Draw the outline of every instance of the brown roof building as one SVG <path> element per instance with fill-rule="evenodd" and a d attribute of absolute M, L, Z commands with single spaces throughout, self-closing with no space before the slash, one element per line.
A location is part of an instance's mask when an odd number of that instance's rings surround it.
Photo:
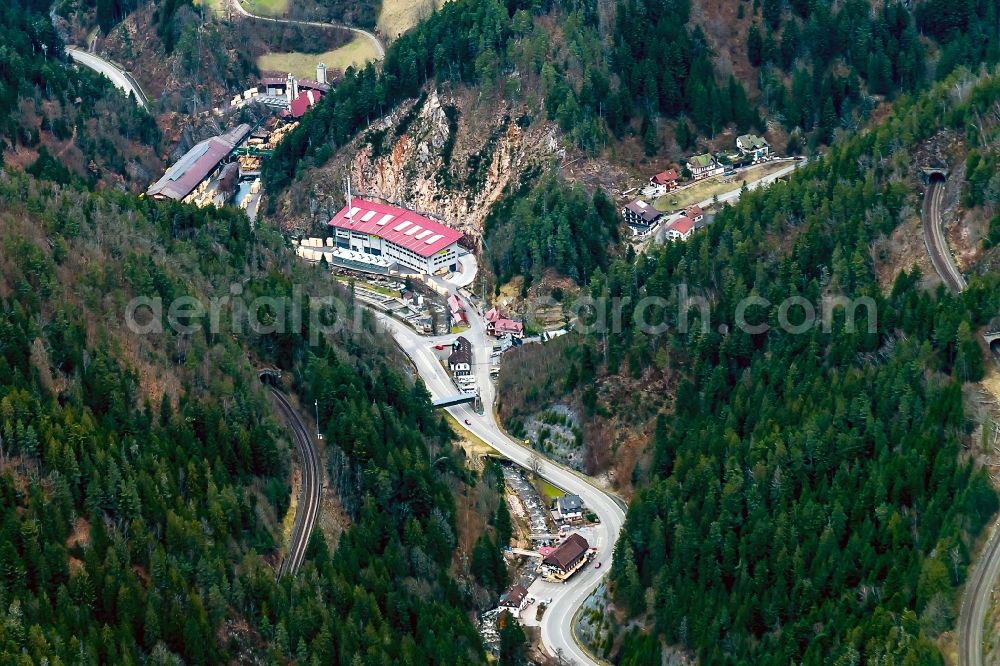
<path fill-rule="evenodd" d="M 577 533 L 574 533 L 542 560 L 543 566 L 548 566 L 564 574 L 574 569 L 584 560 L 589 549 L 589 544 L 586 539 Z"/>
<path fill-rule="evenodd" d="M 634 200 L 623 207 L 621 211 L 626 223 L 633 227 L 647 228 L 653 225 L 662 215 L 654 206 L 641 200 Z"/>
<path fill-rule="evenodd" d="M 516 616 L 524 609 L 527 604 L 528 596 L 528 591 L 523 585 L 515 585 L 502 596 L 499 607 L 510 611 Z"/>
<path fill-rule="evenodd" d="M 234 149 L 249 134 L 251 127 L 246 124 L 242 124 L 222 134 L 205 140 L 197 144 L 172 166 L 166 170 L 165 174 L 147 190 L 147 195 L 156 199 L 164 199 L 183 200 L 189 195 L 204 181 L 209 178 Z"/>
<path fill-rule="evenodd" d="M 656 174 L 650 178 L 650 184 L 664 186 L 668 191 L 673 189 L 676 186 L 678 178 L 677 170 L 669 169 Z"/>

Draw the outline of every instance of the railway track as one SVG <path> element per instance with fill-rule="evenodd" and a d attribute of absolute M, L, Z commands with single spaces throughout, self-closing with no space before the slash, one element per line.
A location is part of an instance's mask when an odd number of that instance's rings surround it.
<path fill-rule="evenodd" d="M 1000 568 L 1000 530 L 995 527 L 969 576 L 964 589 L 957 629 L 958 666 L 983 666 L 983 629 L 984 620 L 990 604 L 991 592 Z M 944 235 L 941 211 L 944 189 L 942 180 L 932 178 L 926 190 L 922 214 L 922 226 L 926 248 L 932 264 L 946 286 L 954 293 L 959 293 L 968 285 L 956 265 Z"/>
<path fill-rule="evenodd" d="M 1000 567 L 1000 529 L 994 528 L 975 568 L 971 572 L 967 581 L 961 607 L 958 628 L 958 662 L 960 666 L 981 666 L 985 663 L 983 659 L 983 648 L 984 642 L 983 629 L 984 619 L 990 603 L 991 591 Z"/>
<path fill-rule="evenodd" d="M 957 268 L 944 235 L 943 224 L 941 217 L 941 204 L 944 192 L 943 181 L 932 179 L 927 187 L 924 199 L 922 217 L 923 232 L 926 248 L 932 264 L 935 270 L 949 289 L 956 293 L 962 291 L 967 285 L 965 280 Z"/>
<path fill-rule="evenodd" d="M 319 513 L 321 485 L 319 459 L 312 436 L 299 415 L 282 392 L 272 385 L 270 389 L 273 398 L 287 425 L 292 432 L 301 461 L 302 473 L 302 482 L 287 555 L 282 561 L 278 573 L 279 578 L 286 574 L 294 574 L 303 562 L 306 550 Z"/>

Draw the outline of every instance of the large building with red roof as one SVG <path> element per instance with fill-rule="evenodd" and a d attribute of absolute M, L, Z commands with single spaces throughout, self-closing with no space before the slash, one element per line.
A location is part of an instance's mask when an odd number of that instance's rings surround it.
<path fill-rule="evenodd" d="M 443 269 L 454 272 L 457 268 L 458 254 L 458 241 L 462 235 L 459 231 L 413 212 L 394 206 L 354 197 L 329 222 L 336 247 L 392 260 L 402 267 L 421 273 L 433 274 Z"/>
<path fill-rule="evenodd" d="M 320 91 L 306 90 L 298 94 L 296 98 L 291 101 L 290 108 L 290 114 L 297 119 L 302 117 L 309 108 L 318 103 L 322 95 Z"/>

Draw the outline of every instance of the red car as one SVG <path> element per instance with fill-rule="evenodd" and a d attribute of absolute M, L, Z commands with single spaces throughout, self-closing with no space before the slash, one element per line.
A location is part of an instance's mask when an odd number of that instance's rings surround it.
<path fill-rule="evenodd" d="M 444 345 L 443 344 L 439 344 L 434 347 L 438 350 L 442 350 L 444 349 Z"/>

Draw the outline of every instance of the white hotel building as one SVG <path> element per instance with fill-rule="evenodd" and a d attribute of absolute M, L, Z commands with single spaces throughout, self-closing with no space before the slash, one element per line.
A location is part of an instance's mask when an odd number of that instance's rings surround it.
<path fill-rule="evenodd" d="M 457 268 L 458 254 L 458 241 L 462 236 L 461 232 L 408 210 L 355 197 L 329 221 L 335 247 L 386 259 L 397 262 L 401 267 L 421 273 L 432 274 L 442 269 L 454 272 Z"/>

